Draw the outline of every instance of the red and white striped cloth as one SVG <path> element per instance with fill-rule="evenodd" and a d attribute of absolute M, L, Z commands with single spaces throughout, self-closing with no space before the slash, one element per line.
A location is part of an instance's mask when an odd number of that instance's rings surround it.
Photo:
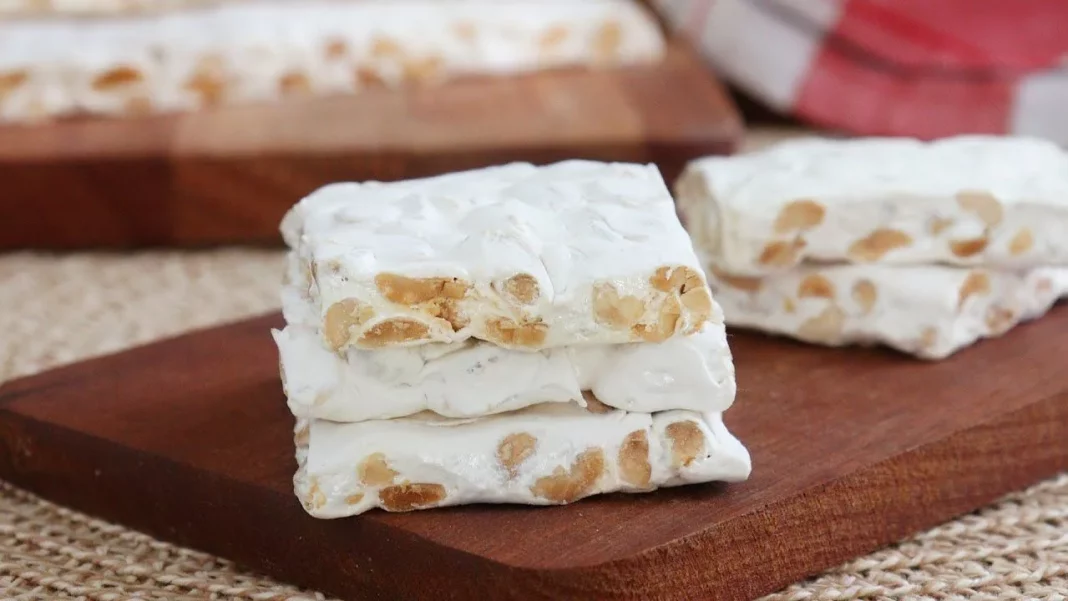
<path fill-rule="evenodd" d="M 927 139 L 962 133 L 1022 134 L 1040 136 L 1068 146 L 1068 0 L 652 0 L 671 26 L 694 39 L 704 54 L 721 75 L 771 107 L 821 126 L 864 135 L 908 135 Z"/>

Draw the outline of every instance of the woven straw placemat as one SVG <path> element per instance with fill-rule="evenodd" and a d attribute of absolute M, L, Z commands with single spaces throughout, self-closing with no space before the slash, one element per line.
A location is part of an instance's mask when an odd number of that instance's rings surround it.
<path fill-rule="evenodd" d="M 0 360 L 0 381 L 204 326 L 276 309 L 283 258 L 279 252 L 224 250 L 198 253 L 158 252 L 129 255 L 0 255 Z M 942 526 L 896 546 L 836 568 L 818 579 L 793 586 L 767 599 L 785 600 L 906 599 L 1018 599 L 1065 600 L 1068 596 L 1068 474 L 1009 497 L 992 508 Z M 146 536 L 66 510 L 0 482 L 0 599 L 170 599 L 324 599 L 322 595 L 299 590 L 242 570 L 224 560 L 157 541 Z"/>

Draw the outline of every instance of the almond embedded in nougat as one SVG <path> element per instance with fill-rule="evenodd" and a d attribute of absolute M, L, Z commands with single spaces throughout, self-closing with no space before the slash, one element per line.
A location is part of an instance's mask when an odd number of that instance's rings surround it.
<path fill-rule="evenodd" d="M 873 282 L 867 279 L 861 279 L 854 284 L 851 291 L 852 297 L 865 315 L 871 312 L 877 300 L 877 289 Z"/>
<path fill-rule="evenodd" d="M 652 470 L 649 460 L 649 442 L 645 430 L 637 430 L 627 435 L 619 449 L 617 460 L 623 481 L 632 486 L 640 488 L 645 488 L 649 486 Z"/>
<path fill-rule="evenodd" d="M 389 467 L 385 457 L 382 453 L 375 453 L 366 457 L 359 465 L 357 469 L 357 474 L 362 484 L 366 486 L 384 486 L 392 484 L 398 473 Z"/>
<path fill-rule="evenodd" d="M 23 70 L 0 72 L 0 100 L 29 81 L 29 73 Z"/>
<path fill-rule="evenodd" d="M 933 327 L 926 327 L 921 331 L 920 345 L 923 350 L 928 350 L 934 347 L 938 341 L 938 330 Z"/>
<path fill-rule="evenodd" d="M 991 193 L 980 191 L 961 191 L 956 196 L 957 202 L 963 210 L 974 214 L 980 218 L 986 226 L 991 227 L 999 225 L 1003 218 L 1003 209 L 1000 202 Z"/>
<path fill-rule="evenodd" d="M 682 305 L 688 311 L 694 314 L 693 323 L 702 322 L 708 318 L 712 311 L 712 297 L 707 285 L 701 274 L 689 267 L 684 266 L 676 267 L 660 266 L 650 279 L 650 284 L 657 290 L 678 295 Z"/>
<path fill-rule="evenodd" d="M 392 318 L 380 322 L 367 329 L 358 340 L 363 347 L 376 348 L 429 339 L 429 328 L 426 324 L 407 318 Z"/>
<path fill-rule="evenodd" d="M 1016 320 L 1016 313 L 1010 309 L 996 305 L 988 308 L 984 321 L 989 329 L 990 334 L 995 335 L 1003 334 L 1013 326 Z"/>
<path fill-rule="evenodd" d="M 572 464 L 569 469 L 557 466 L 551 475 L 538 478 L 530 489 L 532 494 L 556 503 L 569 503 L 593 493 L 598 480 L 604 471 L 605 466 L 604 451 L 599 448 L 590 448 L 581 453 Z"/>
<path fill-rule="evenodd" d="M 929 223 L 928 230 L 934 237 L 939 235 L 954 224 L 954 220 L 949 218 L 933 217 Z"/>
<path fill-rule="evenodd" d="M 598 285 L 594 288 L 592 306 L 596 322 L 600 324 L 619 329 L 625 329 L 634 326 L 642 317 L 645 311 L 645 305 L 639 298 L 632 296 L 620 296 L 614 287 L 610 284 L 605 283 Z"/>
<path fill-rule="evenodd" d="M 537 442 L 537 438 L 525 431 L 508 435 L 499 443 L 496 454 L 499 463 L 505 468 L 509 475 L 509 479 L 515 478 L 521 464 L 535 453 Z"/>
<path fill-rule="evenodd" d="M 404 80 L 409 83 L 420 84 L 433 82 L 441 79 L 444 71 L 444 61 L 441 57 L 435 56 L 428 56 L 416 59 L 408 59 L 403 61 L 403 70 Z"/>
<path fill-rule="evenodd" d="M 712 270 L 712 273 L 716 280 L 726 286 L 748 292 L 759 292 L 763 285 L 764 279 L 760 277 L 744 276 L 737 276 L 728 274 L 718 270 Z"/>
<path fill-rule="evenodd" d="M 531 305 L 539 299 L 540 295 L 540 289 L 537 281 L 532 275 L 523 273 L 511 277 L 504 281 L 503 290 L 506 298 L 512 302 L 519 305 Z"/>
<path fill-rule="evenodd" d="M 977 271 L 972 271 L 966 278 L 960 288 L 958 296 L 958 311 L 963 307 L 968 298 L 975 295 L 984 294 L 988 294 L 991 290 L 991 284 L 989 276 L 985 273 Z"/>
<path fill-rule="evenodd" d="M 1034 244 L 1034 240 L 1033 235 L 1030 229 L 1025 227 L 1019 230 L 1011 240 L 1009 244 L 1009 250 L 1011 255 L 1016 256 L 1024 254 L 1033 248 Z"/>
<path fill-rule="evenodd" d="M 286 96 L 295 96 L 310 94 L 312 90 L 310 79 L 304 73 L 296 72 L 290 72 L 279 78 L 278 85 L 278 90 L 281 95 Z"/>
<path fill-rule="evenodd" d="M 951 252 L 956 256 L 962 258 L 966 258 L 974 256 L 982 252 L 988 246 L 988 240 L 985 236 L 980 238 L 961 240 L 951 240 L 949 244 Z"/>
<path fill-rule="evenodd" d="M 441 299 L 459 300 L 464 298 L 471 285 L 457 278 L 444 278 L 440 277 L 424 278 L 412 278 L 390 273 L 379 273 L 374 279 L 376 287 L 383 297 L 391 302 L 408 306 L 415 306 Z"/>
<path fill-rule="evenodd" d="M 405 512 L 439 505 L 446 499 L 446 491 L 443 485 L 433 483 L 405 483 L 386 487 L 379 491 L 379 499 L 382 505 L 386 510 L 396 512 Z"/>
<path fill-rule="evenodd" d="M 308 489 L 303 500 L 304 507 L 309 510 L 317 510 L 322 508 L 326 505 L 327 501 L 326 495 L 321 489 L 317 478 L 312 478 Z"/>
<path fill-rule="evenodd" d="M 377 68 L 370 66 L 361 66 L 356 68 L 353 78 L 353 87 L 357 89 L 368 88 L 372 89 L 377 88 L 382 88 L 387 86 L 387 82 L 381 73 Z"/>
<path fill-rule="evenodd" d="M 849 258 L 859 262 L 872 262 L 879 261 L 888 253 L 894 250 L 907 247 L 912 244 L 912 238 L 904 232 L 892 229 L 878 229 L 871 232 L 865 238 L 859 239 L 850 246 L 847 252 Z"/>
<path fill-rule="evenodd" d="M 329 60 L 335 60 L 343 58 L 350 52 L 347 43 L 341 39 L 331 39 L 324 47 L 324 56 Z"/>
<path fill-rule="evenodd" d="M 817 315 L 809 319 L 800 325 L 797 331 L 798 337 L 802 339 L 828 343 L 837 342 L 841 337 L 846 317 L 845 313 L 836 305 L 830 304 Z"/>
<path fill-rule="evenodd" d="M 523 347 L 538 347 L 544 342 L 549 327 L 540 319 L 524 321 L 520 323 L 508 318 L 498 317 L 486 321 L 485 340 L 501 345 Z"/>
<path fill-rule="evenodd" d="M 550 53 L 556 50 L 560 45 L 564 43 L 569 36 L 569 29 L 563 25 L 555 25 L 545 30 L 540 36 L 538 42 L 539 50 L 543 53 Z"/>
<path fill-rule="evenodd" d="M 370 49 L 370 55 L 375 58 L 380 59 L 399 59 L 406 54 L 401 44 L 392 38 L 385 36 L 378 36 L 372 41 Z"/>
<path fill-rule="evenodd" d="M 595 57 L 598 61 L 607 63 L 612 62 L 618 57 L 620 49 L 622 45 L 623 33 L 622 27 L 618 21 L 611 20 L 604 23 L 597 31 L 594 42 Z"/>
<path fill-rule="evenodd" d="M 821 224 L 825 216 L 825 208 L 819 203 L 810 199 L 799 199 L 786 204 L 779 213 L 774 224 L 774 231 L 778 234 L 786 234 L 798 231 L 811 229 Z"/>
<path fill-rule="evenodd" d="M 324 336 L 329 346 L 334 350 L 339 350 L 349 341 L 353 328 L 357 328 L 374 317 L 374 312 L 372 308 L 354 299 L 345 299 L 330 306 L 324 317 Z"/>
<path fill-rule="evenodd" d="M 809 298 L 813 297 L 831 299 L 835 298 L 835 289 L 833 284 L 827 277 L 817 274 L 811 274 L 802 279 L 799 285 L 797 293 L 798 298 Z"/>
<path fill-rule="evenodd" d="M 118 66 L 107 70 L 97 75 L 93 80 L 91 85 L 94 90 L 99 91 L 106 91 L 142 82 L 144 77 L 140 70 L 129 66 Z"/>
<path fill-rule="evenodd" d="M 375 278 L 375 284 L 380 294 L 390 302 L 420 310 L 427 315 L 444 320 L 454 332 L 466 327 L 471 321 L 460 309 L 460 301 L 466 297 L 471 288 L 470 284 L 458 278 L 433 277 L 429 278 L 414 278 L 388 273 L 380 273 Z"/>
<path fill-rule="evenodd" d="M 705 283 L 701 275 L 690 267 L 684 266 L 674 267 L 660 266 L 649 280 L 651 285 L 658 290 L 665 292 L 675 292 L 682 294 L 688 291 L 704 287 Z"/>
<path fill-rule="evenodd" d="M 695 459 L 704 454 L 705 446 L 705 436 L 697 424 L 691 421 L 679 421 L 668 425 L 664 431 L 671 442 L 672 456 L 672 466 L 676 468 L 689 466 Z"/>
<path fill-rule="evenodd" d="M 633 327 L 633 331 L 638 337 L 647 342 L 663 342 L 675 334 L 682 314 L 680 302 L 673 295 L 662 302 L 655 324 L 638 324 Z"/>
<path fill-rule="evenodd" d="M 226 94 L 228 80 L 223 61 L 217 56 L 209 56 L 200 61 L 183 87 L 188 91 L 198 96 L 201 105 L 205 107 L 213 107 L 221 104 Z"/>
<path fill-rule="evenodd" d="M 805 248 L 806 242 L 800 238 L 796 238 L 790 242 L 780 241 L 770 242 L 764 247 L 758 261 L 762 265 L 776 267 L 788 267 L 796 264 L 799 260 L 801 251 Z"/>

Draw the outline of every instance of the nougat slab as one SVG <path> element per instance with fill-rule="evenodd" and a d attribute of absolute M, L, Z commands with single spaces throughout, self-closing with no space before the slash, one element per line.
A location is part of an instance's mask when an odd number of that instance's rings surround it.
<path fill-rule="evenodd" d="M 287 309 L 287 320 L 319 328 L 326 345 L 333 350 L 462 341 L 473 337 L 509 348 L 540 349 L 571 345 L 661 341 L 698 331 L 703 323 L 719 315 L 691 244 L 676 215 L 673 201 L 656 166 L 573 160 L 540 167 L 517 163 L 416 180 L 388 183 L 344 183 L 325 186 L 299 202 L 282 220 L 282 234 L 292 250 L 283 303 L 310 303 L 311 311 Z"/>
<path fill-rule="evenodd" d="M 219 105 L 272 101 L 288 98 L 350 93 L 377 88 L 397 88 L 411 84 L 431 84 L 462 75 L 504 76 L 550 68 L 615 66 L 654 62 L 663 57 L 665 42 L 656 20 L 639 4 L 631 0 L 536 1 L 530 2 L 415 0 L 411 1 L 247 0 L 208 4 L 165 13 L 89 18 L 35 17 L 0 19 L 0 121 L 28 121 L 75 114 L 123 115 L 200 109 Z M 177 2 L 131 2 L 162 9 Z"/>
<path fill-rule="evenodd" d="M 371 350 L 351 349 L 340 355 L 326 349 L 312 328 L 291 325 L 273 334 L 280 353 L 282 379 L 290 408 L 295 416 L 349 422 L 407 416 L 426 411 L 453 418 L 476 417 L 516 410 L 539 403 L 574 402 L 584 406 L 583 391 L 588 391 L 606 405 L 630 411 L 649 412 L 677 409 L 719 413 L 732 405 L 736 390 L 734 368 L 723 324 L 706 324 L 700 332 L 658 343 L 634 343 L 561 347 L 534 352 L 507 349 L 481 341 Z"/>
<path fill-rule="evenodd" d="M 298 420 L 296 432 L 298 470 L 294 478 L 295 492 L 309 514 L 319 518 L 336 518 L 359 514 L 376 507 L 395 512 L 474 503 L 505 503 L 535 505 L 565 504 L 596 494 L 612 492 L 647 492 L 657 488 L 713 481 L 744 481 L 750 473 L 750 457 L 744 446 L 727 431 L 719 414 L 673 411 L 651 414 L 613 410 L 596 414 L 571 404 L 550 404 L 480 419 L 448 420 L 431 415 L 343 424 L 317 420 Z"/>
<path fill-rule="evenodd" d="M 903 266 L 871 265 L 838 265 L 834 266 L 802 266 L 790 272 L 760 278 L 729 276 L 710 268 L 712 285 L 729 325 L 786 335 L 808 342 L 834 346 L 853 344 L 881 344 L 924 359 L 942 359 L 982 338 L 999 336 L 1021 321 L 1040 317 L 1060 298 L 1068 294 L 1068 268 L 1040 268 L 1011 271 L 931 265 Z"/>
<path fill-rule="evenodd" d="M 935 263 L 1015 269 L 1068 263 L 1068 154 L 1053 143 L 1038 139 L 971 135 L 926 142 L 902 138 L 837 140 L 812 138 L 786 142 L 754 154 L 700 159 L 689 164 L 675 186 L 682 217 L 696 244 L 724 270 L 737 275 L 760 275 L 785 271 L 804 261 L 864 264 L 916 264 Z"/>

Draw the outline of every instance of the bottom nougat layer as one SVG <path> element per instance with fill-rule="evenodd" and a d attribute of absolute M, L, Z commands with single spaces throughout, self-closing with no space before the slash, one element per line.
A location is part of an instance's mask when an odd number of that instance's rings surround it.
<path fill-rule="evenodd" d="M 882 344 L 925 359 L 942 359 L 982 338 L 999 336 L 1020 322 L 1042 316 L 1060 298 L 1068 295 L 1068 268 L 1050 267 L 1019 271 L 972 269 L 938 265 L 893 266 L 887 265 L 813 265 L 762 278 L 734 277 L 709 269 L 709 281 L 724 312 L 726 324 L 790 336 L 807 342 L 836 346 L 851 344 Z"/>
<path fill-rule="evenodd" d="M 321 518 L 336 518 L 359 514 L 376 507 L 392 512 L 475 503 L 507 503 L 537 505 L 566 504 L 591 495 L 610 492 L 644 492 L 663 487 L 713 481 L 743 481 L 750 473 L 750 457 L 743 445 L 726 430 L 720 415 L 671 410 L 652 414 L 614 410 L 590 398 L 586 410 L 574 404 L 548 404 L 484 418 L 448 419 L 427 413 L 405 418 L 344 424 L 319 420 L 298 420 L 296 431 L 298 470 L 294 478 L 295 492 L 309 514 Z"/>

